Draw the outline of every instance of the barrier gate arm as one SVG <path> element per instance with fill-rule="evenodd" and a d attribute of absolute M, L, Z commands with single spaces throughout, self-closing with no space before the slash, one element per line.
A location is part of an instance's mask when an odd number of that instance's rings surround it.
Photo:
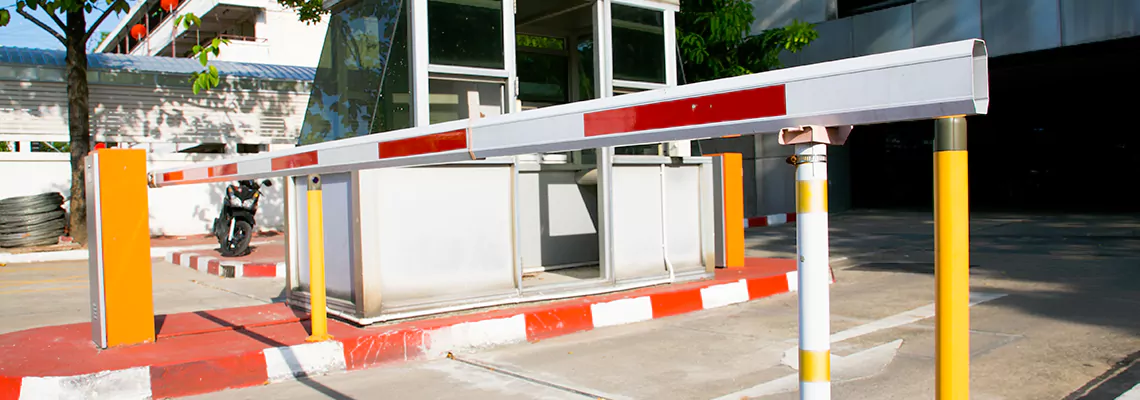
<path fill-rule="evenodd" d="M 154 171 L 149 176 L 151 187 L 341 172 L 363 169 L 431 165 L 491 157 L 718 137 L 733 134 L 773 133 L 787 127 L 805 125 L 841 126 L 936 118 L 951 115 L 985 114 L 988 107 L 988 75 L 986 47 L 980 39 L 955 42 L 723 79 L 484 118 L 449 122 L 321 143 L 296 148 Z"/>

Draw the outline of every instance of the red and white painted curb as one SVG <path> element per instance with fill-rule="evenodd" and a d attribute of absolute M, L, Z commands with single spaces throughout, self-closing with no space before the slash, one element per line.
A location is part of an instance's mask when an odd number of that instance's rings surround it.
<path fill-rule="evenodd" d="M 744 221 L 744 228 L 750 228 L 780 225 L 795 222 L 796 220 L 796 213 L 780 213 L 770 215 L 747 218 Z"/>
<path fill-rule="evenodd" d="M 242 278 L 284 278 L 286 269 L 285 262 L 269 263 L 260 263 L 236 261 L 220 259 L 216 257 L 186 252 L 173 252 L 166 255 L 165 260 L 170 263 L 194 269 L 200 272 L 221 277 Z"/>
<path fill-rule="evenodd" d="M 388 329 L 359 330 L 355 335 L 342 332 L 331 341 L 267 348 L 257 351 L 204 360 L 163 365 L 146 366 L 74 376 L 48 377 L 0 378 L 0 399 L 85 398 L 147 399 L 186 396 L 343 371 L 358 370 L 401 361 L 444 358 L 450 352 L 463 352 L 516 343 L 531 342 L 602 327 L 627 324 L 739 303 L 797 290 L 798 276 L 796 270 L 779 275 L 730 281 L 723 279 L 686 285 L 675 289 L 647 288 L 628 292 L 574 299 L 516 309 L 507 309 L 398 324 Z"/>

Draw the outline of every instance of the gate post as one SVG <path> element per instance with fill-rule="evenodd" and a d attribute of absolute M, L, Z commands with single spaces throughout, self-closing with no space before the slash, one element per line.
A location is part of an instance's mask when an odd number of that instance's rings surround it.
<path fill-rule="evenodd" d="M 934 178 L 935 182 L 934 205 L 935 233 L 936 315 L 936 399 L 969 399 L 969 234 L 968 169 L 966 119 L 961 116 L 939 118 L 936 122 L 934 149 Z"/>
<path fill-rule="evenodd" d="M 85 178 L 87 207 L 89 262 L 89 277 L 93 342 L 100 348 L 139 344 L 155 341 L 148 201 L 148 176 L 146 168 L 146 149 L 98 149 L 87 156 L 85 162 Z"/>
<path fill-rule="evenodd" d="M 828 144 L 844 144 L 850 128 L 830 129 L 820 126 L 803 126 L 798 128 L 786 128 L 780 131 L 779 142 L 782 146 L 795 144 L 797 249 L 799 315 L 799 362 L 800 398 L 807 400 L 825 400 L 831 398 L 830 373 L 830 319 L 829 288 L 830 280 L 829 253 L 826 149 Z"/>
<path fill-rule="evenodd" d="M 743 268 L 745 263 L 744 228 L 744 212 L 743 177 L 742 154 L 738 153 L 720 153 L 706 155 L 713 157 L 714 177 L 714 209 L 716 246 L 716 266 L 726 268 Z"/>
<path fill-rule="evenodd" d="M 328 334 L 327 323 L 327 306 L 325 276 L 325 267 L 323 219 L 323 202 L 322 187 L 320 175 L 313 174 L 307 177 L 307 187 L 309 266 L 310 270 L 309 281 L 311 316 L 310 315 L 311 334 L 306 340 L 310 342 L 317 342 L 329 340 L 333 337 Z"/>

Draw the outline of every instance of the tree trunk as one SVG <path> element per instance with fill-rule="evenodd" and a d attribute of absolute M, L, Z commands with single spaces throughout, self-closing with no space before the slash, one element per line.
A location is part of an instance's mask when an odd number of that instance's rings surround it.
<path fill-rule="evenodd" d="M 91 137 L 90 132 L 87 71 L 88 65 L 85 35 L 87 27 L 83 10 L 75 12 L 66 12 L 67 33 L 66 54 L 68 93 L 68 111 L 70 142 L 71 184 L 69 202 L 69 235 L 77 242 L 85 245 L 87 241 L 87 210 L 85 176 L 85 159 L 91 148 Z"/>

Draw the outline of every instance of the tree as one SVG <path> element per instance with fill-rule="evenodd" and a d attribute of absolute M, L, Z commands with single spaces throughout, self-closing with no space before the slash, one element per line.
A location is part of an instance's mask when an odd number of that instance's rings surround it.
<path fill-rule="evenodd" d="M 66 52 L 66 63 L 68 102 L 68 115 L 71 173 L 69 225 L 71 235 L 78 243 L 87 243 L 85 174 L 84 159 L 91 149 L 91 142 L 89 118 L 86 44 L 100 24 L 110 15 L 128 11 L 131 6 L 124 0 L 16 0 L 16 12 L 46 31 L 63 44 Z M 104 1 L 107 6 L 89 29 L 85 15 L 94 11 Z M 29 13 L 26 9 L 36 10 L 41 8 L 54 24 L 55 28 Z M 0 9 L 0 26 L 7 25 L 11 17 L 8 9 Z"/>
<path fill-rule="evenodd" d="M 87 77 L 88 63 L 86 45 L 101 24 L 111 15 L 129 11 L 131 7 L 126 0 L 17 0 L 15 6 L 16 12 L 50 34 L 64 46 L 67 80 L 69 144 L 71 171 L 71 184 L 69 196 L 69 231 L 74 240 L 82 244 L 87 244 L 87 222 L 85 171 L 84 159 L 91 150 L 89 93 Z M 216 86 L 219 80 L 216 68 L 207 65 L 210 54 L 216 57 L 224 40 L 216 39 L 206 46 L 196 46 L 194 51 L 204 67 L 204 71 L 194 74 L 194 92 Z M 200 25 L 200 20 L 191 14 L 181 15 L 176 23 L 183 22 L 188 28 L 193 24 Z M 9 9 L 0 9 L 0 27 L 6 26 L 12 18 Z M 26 10 L 42 9 L 54 27 L 34 16 Z M 98 18 L 88 27 L 86 16 L 98 9 L 104 3 L 107 8 L 101 10 Z"/>
<path fill-rule="evenodd" d="M 752 4 L 746 0 L 681 0 L 681 11 L 676 18 L 678 40 L 685 80 L 689 83 L 762 72 L 781 67 L 778 55 L 784 51 L 799 52 L 819 36 L 812 24 L 796 21 L 785 27 L 766 30 L 757 35 L 752 35 L 751 26 L 754 20 Z"/>

